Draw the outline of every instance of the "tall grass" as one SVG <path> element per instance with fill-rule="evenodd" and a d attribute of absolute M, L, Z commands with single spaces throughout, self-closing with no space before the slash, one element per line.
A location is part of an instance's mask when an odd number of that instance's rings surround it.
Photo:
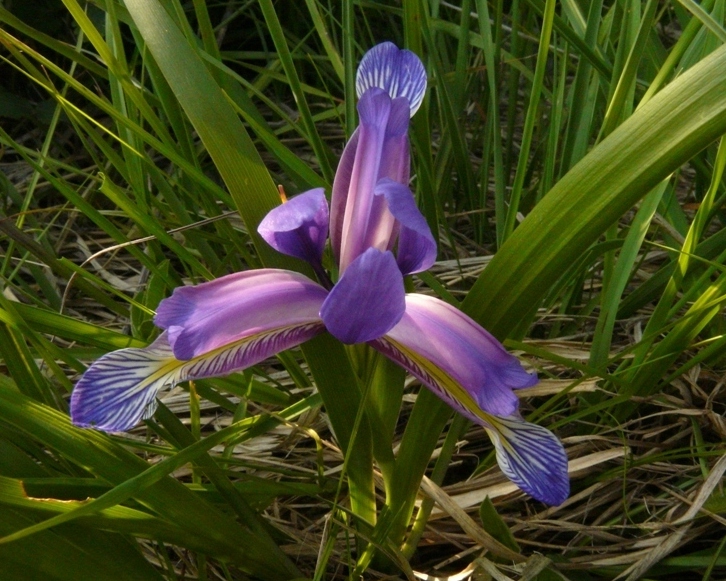
<path fill-rule="evenodd" d="M 0 5 L 0 181 L 3 190 L 0 248 L 0 577 L 10 579 L 318 579 L 463 571 L 504 579 L 718 579 L 726 570 L 724 500 L 726 236 L 724 172 L 726 161 L 726 37 L 723 2 L 566 0 L 349 2 L 98 0 L 39 4 L 34 15 L 18 0 Z M 412 127 L 414 181 L 418 202 L 439 239 L 439 264 L 410 283 L 459 306 L 535 367 L 543 383 L 523 393 L 523 414 L 558 433 L 570 456 L 573 494 L 563 506 L 545 509 L 505 484 L 481 435 L 427 391 L 416 392 L 396 366 L 323 336 L 273 361 L 227 378 L 179 386 L 163 397 L 157 415 L 129 434 L 111 436 L 70 426 L 67 397 L 86 364 L 109 350 L 146 344 L 154 337 L 153 310 L 173 288 L 260 265 L 305 270 L 259 241 L 255 225 L 278 202 L 277 183 L 290 194 L 331 183 L 342 147 L 355 126 L 353 74 L 363 51 L 386 39 L 419 53 L 428 68 L 430 89 Z"/>

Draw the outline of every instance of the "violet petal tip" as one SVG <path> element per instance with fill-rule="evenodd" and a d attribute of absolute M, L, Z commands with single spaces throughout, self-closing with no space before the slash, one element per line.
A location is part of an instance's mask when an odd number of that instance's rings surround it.
<path fill-rule="evenodd" d="M 556 506 L 562 504 L 570 494 L 570 487 L 567 456 L 561 442 L 552 432 L 538 425 L 526 422 L 518 417 L 511 416 L 507 418 L 496 418 L 487 430 L 495 446 L 498 463 L 504 474 L 520 488 L 536 499 L 549 505 Z"/>
<path fill-rule="evenodd" d="M 359 99 L 369 88 L 376 87 L 387 91 L 391 98 L 404 97 L 408 100 L 410 109 L 410 116 L 414 115 L 422 103 L 426 88 L 427 76 L 422 62 L 416 54 L 404 49 L 400 49 L 394 44 L 390 42 L 384 42 L 373 47 L 364 55 L 359 65 L 356 78 L 356 88 Z"/>

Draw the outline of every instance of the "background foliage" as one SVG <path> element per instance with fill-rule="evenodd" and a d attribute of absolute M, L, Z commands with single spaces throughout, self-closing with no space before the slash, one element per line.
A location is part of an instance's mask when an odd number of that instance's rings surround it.
<path fill-rule="evenodd" d="M 456 572 L 500 579 L 717 579 L 725 572 L 724 497 L 726 237 L 725 193 L 726 59 L 723 1 L 517 0 L 306 2 L 170 0 L 6 0 L 0 7 L 0 468 L 0 574 L 8 579 L 271 579 L 443 575 Z M 181 386 L 164 396 L 157 416 L 129 434 L 109 436 L 69 425 L 66 398 L 86 364 L 108 350 L 144 344 L 153 338 L 152 310 L 175 287 L 262 265 L 304 269 L 258 242 L 255 224 L 278 202 L 276 183 L 290 194 L 331 183 L 343 144 L 356 125 L 353 73 L 364 50 L 385 39 L 419 53 L 429 71 L 430 91 L 412 126 L 414 186 L 421 207 L 439 239 L 439 263 L 410 284 L 460 306 L 536 368 L 543 383 L 523 393 L 523 413 L 561 436 L 571 461 L 573 495 L 562 507 L 546 508 L 518 494 L 499 474 L 487 439 L 428 393 L 410 385 L 396 367 L 324 336 L 279 359 L 232 377 Z"/>

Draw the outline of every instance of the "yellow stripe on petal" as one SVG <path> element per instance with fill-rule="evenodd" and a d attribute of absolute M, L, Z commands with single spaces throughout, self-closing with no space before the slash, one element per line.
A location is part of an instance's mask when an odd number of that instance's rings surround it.
<path fill-rule="evenodd" d="M 109 432 L 123 431 L 133 428 L 141 419 L 150 417 L 155 408 L 155 397 L 165 385 L 174 385 L 182 381 L 227 375 L 260 362 L 277 353 L 300 344 L 325 330 L 321 322 L 283 327 L 249 336 L 189 360 L 181 362 L 174 357 L 165 332 L 152 344 L 143 349 L 132 348 L 119 350 L 106 354 L 94 363 L 84 374 L 75 387 L 71 399 L 71 416 L 74 424 L 81 427 L 90 427 Z"/>
<path fill-rule="evenodd" d="M 567 459 L 563 446 L 554 434 L 539 425 L 527 422 L 517 416 L 499 417 L 481 410 L 467 390 L 443 370 L 411 349 L 387 337 L 370 343 L 377 349 L 406 369 L 454 409 L 472 421 L 483 426 L 494 444 L 498 463 L 504 474 L 520 488 L 538 500 L 551 505 L 560 505 L 569 496 L 569 480 L 567 470 Z"/>
<path fill-rule="evenodd" d="M 464 388 L 446 372 L 415 351 L 387 336 L 370 343 L 377 349 L 407 370 L 454 409 L 475 423 L 486 425 L 490 425 L 494 416 L 483 411 Z"/>

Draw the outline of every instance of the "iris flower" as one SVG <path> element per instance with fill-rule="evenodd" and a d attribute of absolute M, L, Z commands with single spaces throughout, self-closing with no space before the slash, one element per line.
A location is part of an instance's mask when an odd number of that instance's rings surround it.
<path fill-rule="evenodd" d="M 235 273 L 195 286 L 179 287 L 159 305 L 154 321 L 163 332 L 149 347 L 121 349 L 102 356 L 82 375 L 71 396 L 71 413 L 74 424 L 112 432 L 128 430 L 155 411 L 157 394 L 164 386 L 188 380 L 225 375 L 253 365 L 326 331 L 345 344 L 366 343 L 403 367 L 457 411 L 483 427 L 492 439 L 500 469 L 520 488 L 543 502 L 558 505 L 568 497 L 567 459 L 561 444 L 550 431 L 520 418 L 515 390 L 538 382 L 493 336 L 456 308 L 431 296 L 404 293 L 404 276 L 428 269 L 436 259 L 436 242 L 410 191 L 409 119 L 420 106 L 426 87 L 426 74 L 419 57 L 388 42 L 372 48 L 360 62 L 356 82 L 360 123 L 344 150 L 334 181 L 330 210 L 323 189 L 314 189 L 290 199 L 268 213 L 257 231 L 276 251 L 308 261 L 317 275 L 318 282 L 294 271 L 263 269 Z M 322 262 L 328 233 L 338 274 L 334 285 Z"/>

